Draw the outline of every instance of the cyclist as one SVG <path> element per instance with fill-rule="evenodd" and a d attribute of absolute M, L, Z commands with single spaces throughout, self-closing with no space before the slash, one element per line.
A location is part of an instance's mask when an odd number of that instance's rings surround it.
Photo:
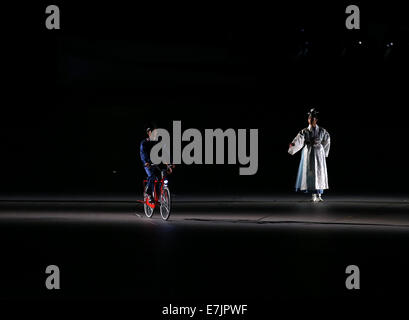
<path fill-rule="evenodd" d="M 147 137 L 142 140 L 140 144 L 140 157 L 142 161 L 145 170 L 147 174 L 147 194 L 151 203 L 153 200 L 153 192 L 155 176 L 155 169 L 152 165 L 150 158 L 150 153 L 151 149 L 156 142 L 155 139 L 156 131 L 154 127 L 150 126 L 146 128 L 146 133 Z"/>
<path fill-rule="evenodd" d="M 153 165 L 150 158 L 150 153 L 152 148 L 157 142 L 156 137 L 157 139 L 157 132 L 155 126 L 148 126 L 146 129 L 146 133 L 147 137 L 142 140 L 140 144 L 140 157 L 142 161 L 145 170 L 147 174 L 147 194 L 150 202 L 152 203 L 154 200 L 153 194 L 154 188 L 154 183 L 155 179 L 161 171 L 158 166 Z M 169 164 L 165 164 L 166 166 L 166 170 L 168 173 L 172 173 L 172 168 Z"/>

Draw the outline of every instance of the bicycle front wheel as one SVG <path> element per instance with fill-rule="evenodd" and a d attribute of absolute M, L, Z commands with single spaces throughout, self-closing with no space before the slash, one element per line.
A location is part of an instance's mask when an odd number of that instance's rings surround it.
<path fill-rule="evenodd" d="M 160 212 L 163 220 L 168 220 L 169 216 L 170 216 L 171 206 L 171 200 L 170 191 L 168 187 L 166 186 L 164 186 L 161 194 L 160 205 Z"/>

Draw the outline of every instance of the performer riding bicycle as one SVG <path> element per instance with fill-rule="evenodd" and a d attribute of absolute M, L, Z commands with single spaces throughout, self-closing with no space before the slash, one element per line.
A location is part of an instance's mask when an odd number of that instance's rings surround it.
<path fill-rule="evenodd" d="M 157 142 L 156 137 L 157 137 L 157 133 L 154 126 L 148 126 L 146 129 L 146 133 L 147 137 L 142 140 L 140 144 L 140 157 L 147 175 L 147 192 L 150 202 L 152 202 L 154 198 L 153 196 L 154 186 L 154 182 L 156 178 L 157 178 L 161 171 L 158 166 L 152 164 L 150 157 L 150 153 L 152 148 Z M 166 166 L 166 170 L 170 173 L 172 172 L 172 168 L 169 164 L 165 164 Z"/>

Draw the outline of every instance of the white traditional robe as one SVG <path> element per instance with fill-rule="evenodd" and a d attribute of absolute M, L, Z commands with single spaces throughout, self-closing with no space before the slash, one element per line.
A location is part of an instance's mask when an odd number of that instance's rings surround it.
<path fill-rule="evenodd" d="M 329 189 L 326 161 L 325 157 L 328 157 L 330 146 L 330 135 L 325 129 L 318 126 L 314 128 L 310 125 L 310 126 L 300 131 L 292 142 L 295 146 L 290 147 L 288 151 L 292 156 L 297 152 L 302 149 L 302 153 L 296 183 L 296 190 L 314 191 L 321 189 Z"/>

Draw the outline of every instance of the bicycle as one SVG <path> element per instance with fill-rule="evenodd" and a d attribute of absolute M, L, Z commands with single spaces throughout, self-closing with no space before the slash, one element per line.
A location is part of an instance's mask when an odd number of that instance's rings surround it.
<path fill-rule="evenodd" d="M 144 206 L 144 212 L 147 217 L 151 218 L 154 212 L 155 208 L 159 205 L 160 211 L 161 216 L 164 221 L 168 220 L 171 210 L 171 196 L 168 184 L 167 176 L 169 175 L 169 167 L 164 170 L 160 170 L 159 165 L 150 165 L 156 168 L 161 171 L 161 176 L 160 180 L 156 179 L 154 181 L 153 194 L 153 198 L 150 202 L 147 192 L 148 185 L 147 184 L 147 179 L 143 180 L 144 191 L 143 195 L 145 199 L 143 201 L 139 200 L 139 202 L 142 202 Z"/>

